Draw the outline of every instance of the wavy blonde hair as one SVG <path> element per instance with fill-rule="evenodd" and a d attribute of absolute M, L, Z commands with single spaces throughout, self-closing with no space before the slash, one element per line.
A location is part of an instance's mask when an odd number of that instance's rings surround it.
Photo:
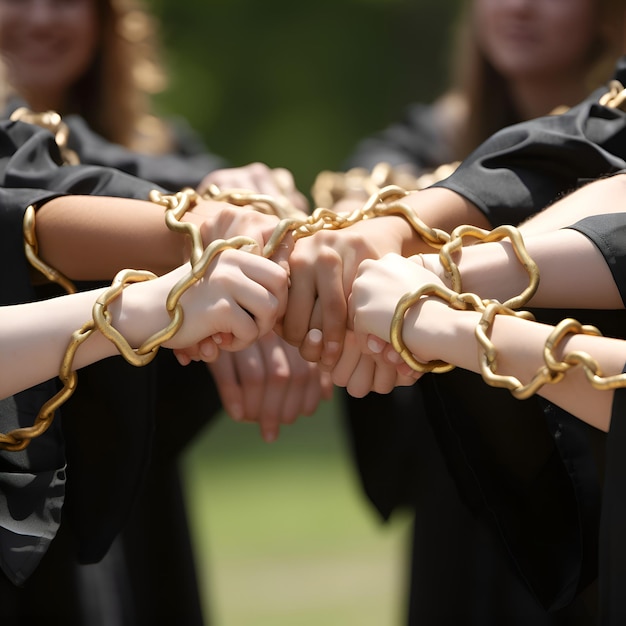
<path fill-rule="evenodd" d="M 491 64 L 480 49 L 471 17 L 471 0 L 466 0 L 456 30 L 456 43 L 452 59 L 453 67 L 452 73 L 453 85 L 450 91 L 461 98 L 466 108 L 466 123 L 460 125 L 453 142 L 454 159 L 461 160 L 495 132 L 506 126 L 522 121 L 519 117 L 505 79 Z M 615 62 L 623 51 L 624 0 L 596 0 L 598 4 L 599 18 L 596 42 L 590 52 L 585 80 L 588 93 L 605 83 L 610 79 Z M 562 103 L 570 106 L 576 103 Z"/>
<path fill-rule="evenodd" d="M 172 138 L 166 124 L 152 114 L 151 97 L 166 87 L 167 80 L 161 63 L 156 19 L 148 12 L 141 0 L 95 0 L 99 26 L 99 44 L 90 66 L 80 79 L 71 87 L 65 101 L 65 109 L 57 112 L 62 115 L 79 114 L 93 130 L 109 141 L 137 151 L 148 153 L 164 153 L 172 148 Z M 5 67 L 0 67 L 2 76 L 0 80 L 0 103 L 5 102 L 15 93 L 6 77 Z"/>
<path fill-rule="evenodd" d="M 68 110 L 63 112 L 80 114 L 95 131 L 110 141 L 142 152 L 162 152 L 169 148 L 170 140 L 166 127 L 153 116 L 151 110 L 151 96 L 166 87 L 166 77 L 159 59 L 158 32 L 156 19 L 150 15 L 141 0 L 96 0 L 100 26 L 100 43 L 90 68 L 72 88 L 67 99 Z"/>

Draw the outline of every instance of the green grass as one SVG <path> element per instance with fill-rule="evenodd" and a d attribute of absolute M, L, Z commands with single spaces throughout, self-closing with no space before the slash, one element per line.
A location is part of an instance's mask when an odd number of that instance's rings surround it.
<path fill-rule="evenodd" d="M 365 500 L 357 482 L 333 402 L 325 404 L 315 416 L 302 418 L 295 424 L 284 429 L 278 441 L 270 445 L 262 443 L 255 425 L 237 424 L 224 417 L 193 445 L 185 460 L 189 506 L 206 607 L 214 626 L 318 626 L 325 623 L 334 626 L 388 626 L 400 623 L 407 528 L 405 518 L 383 526 Z"/>

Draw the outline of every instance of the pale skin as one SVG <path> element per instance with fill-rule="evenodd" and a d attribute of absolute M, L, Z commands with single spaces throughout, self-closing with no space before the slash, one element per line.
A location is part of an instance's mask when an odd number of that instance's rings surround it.
<path fill-rule="evenodd" d="M 102 36 L 98 3 L 94 0 L 75 0 L 69 3 L 58 0 L 0 0 L 0 56 L 7 70 L 7 80 L 33 111 L 54 110 L 62 114 L 72 108 L 72 87 L 90 72 L 94 56 L 101 52 L 107 38 Z M 59 264 L 49 263 L 77 280 L 85 276 L 110 277 L 119 267 L 111 269 L 108 261 L 109 235 L 115 239 L 114 255 L 119 253 L 120 267 L 149 267 L 160 273 L 178 265 L 183 259 L 176 244 L 163 234 L 140 207 L 135 207 L 147 220 L 140 230 L 154 235 L 152 250 L 133 250 L 133 240 L 138 230 L 125 230 L 123 220 L 116 231 L 113 222 L 103 226 L 103 240 L 96 234 L 93 239 L 86 233 L 77 241 L 82 267 L 72 268 L 71 246 Z M 240 167 L 226 168 L 209 173 L 197 187 L 201 194 L 211 183 L 224 191 L 231 189 L 246 189 L 281 199 L 304 211 L 308 209 L 306 199 L 297 189 L 290 171 L 283 168 L 275 168 L 256 162 Z M 310 412 L 310 401 L 302 407 L 295 401 L 283 374 L 272 371 L 273 361 L 262 359 L 262 352 L 251 350 L 248 358 L 255 371 L 263 372 L 265 399 L 262 405 L 281 405 L 279 412 L 288 421 L 293 421 L 300 411 Z M 239 414 L 239 407 L 251 407 L 258 394 L 255 386 L 249 385 L 249 377 L 230 378 L 223 374 L 219 378 L 221 396 L 227 399 L 226 407 L 235 416 Z M 290 354 L 287 363 L 294 377 L 306 372 L 307 384 L 312 387 L 323 385 L 325 397 L 330 394 L 331 387 L 328 381 L 320 381 L 320 373 L 313 365 L 303 362 L 280 337 L 274 335 L 275 352 Z M 62 232 L 72 219 L 98 219 L 69 212 L 58 225 L 60 253 L 67 244 Z M 229 353 L 225 351 L 219 359 L 224 364 L 225 372 L 235 372 L 237 367 Z M 261 422 L 262 435 L 269 441 L 277 437 L 277 429 L 272 425 L 267 427 Z M 42 242 L 42 255 L 57 256 L 50 246 L 55 244 L 53 239 Z M 228 236 L 242 234 L 248 230 L 231 228 Z M 245 413 L 244 418 L 256 418 L 257 413 Z M 233 388 L 239 389 L 239 399 L 235 398 Z M 208 232 L 205 241 L 214 239 Z M 87 254 L 92 248 L 98 255 Z M 180 353 L 181 361 L 189 361 Z M 202 213 L 203 209 L 199 208 L 193 213 Z M 235 224 L 242 225 L 238 217 Z M 218 352 L 214 344 L 211 349 Z"/>
<path fill-rule="evenodd" d="M 38 210 L 36 222 L 40 257 L 73 280 L 108 279 L 121 269 L 134 268 L 147 269 L 159 275 L 169 271 L 188 258 L 190 248 L 188 238 L 167 229 L 163 216 L 163 207 L 147 201 L 86 196 L 64 196 L 48 201 Z M 258 420 L 262 435 L 266 441 L 273 441 L 278 435 L 279 423 L 292 423 L 298 415 L 312 413 L 322 397 L 329 397 L 333 390 L 329 377 L 321 374 L 315 364 L 306 362 L 276 334 L 270 334 L 262 341 L 266 349 L 245 348 L 243 354 L 233 357 L 229 351 L 220 350 L 210 337 L 202 345 L 175 351 L 182 365 L 194 360 L 218 360 L 224 369 L 219 376 L 220 392 L 226 407 L 235 418 L 247 421 Z M 182 218 L 200 227 L 205 245 L 216 239 L 244 235 L 258 242 L 257 252 L 264 247 L 278 222 L 277 218 L 220 202 L 202 201 Z M 291 242 L 287 237 L 272 259 L 286 269 Z M 293 383 L 294 379 L 306 382 L 307 394 L 298 393 Z M 257 378 L 238 374 L 244 365 L 258 373 Z M 263 379 L 263 399 L 258 405 L 259 392 L 256 381 Z M 277 373 L 271 368 L 275 365 L 281 368 Z M 278 355 L 273 360 L 267 354 Z M 210 369 L 217 371 L 217 364 Z"/>
<path fill-rule="evenodd" d="M 381 260 L 363 262 L 353 286 L 351 307 L 354 313 L 354 325 L 361 350 L 387 362 L 396 364 L 402 373 L 410 370 L 390 345 L 389 329 L 395 305 L 403 294 L 429 283 L 443 283 L 417 261 L 394 255 L 388 255 Z M 479 312 L 454 310 L 437 297 L 426 297 L 406 313 L 402 336 L 409 350 L 422 362 L 439 359 L 470 371 L 480 372 L 475 329 L 480 319 Z M 528 383 L 543 362 L 543 348 L 553 326 L 502 315 L 496 317 L 489 334 L 498 351 L 498 374 L 515 376 L 523 383 Z M 581 369 L 572 369 L 560 383 L 544 385 L 537 393 L 594 426 L 608 432 L 614 392 L 596 390 L 588 383 Z M 559 355 L 578 350 L 590 353 L 599 364 L 602 374 L 608 376 L 621 373 L 626 361 L 626 342 L 616 339 L 578 334 L 569 336 L 559 347 Z M 583 279 L 592 280 L 597 272 L 609 271 L 591 261 L 588 273 Z M 583 240 L 584 235 L 573 233 Z"/>
<path fill-rule="evenodd" d="M 225 250 L 210 264 L 205 275 L 182 295 L 180 303 L 184 311 L 184 322 L 174 337 L 163 344 L 165 348 L 178 349 L 196 344 L 216 333 L 229 333 L 233 338 L 226 350 L 241 350 L 269 333 L 286 306 L 288 274 L 279 265 L 265 258 L 239 250 Z M 6 397 L 57 375 L 71 335 L 92 318 L 92 307 L 101 290 L 93 290 L 28 304 L 0 307 L 0 338 L 3 348 L 0 352 L 0 368 L 3 373 L 0 383 L 0 397 Z M 158 278 L 131 284 L 108 307 L 112 325 L 121 332 L 132 348 L 136 348 L 155 333 L 167 327 L 171 319 L 164 305 L 169 292 L 180 279 L 189 274 L 191 265 L 185 264 Z M 76 369 L 118 353 L 117 347 L 96 331 L 78 348 L 73 365 Z"/>
<path fill-rule="evenodd" d="M 622 309 L 624 305 L 603 256 L 589 239 L 576 231 L 564 227 L 591 215 L 624 212 L 626 176 L 618 175 L 589 184 L 519 226 L 526 249 L 539 268 L 541 278 L 538 289 L 527 305 L 534 307 Z M 383 362 L 401 364 L 400 356 L 382 342 L 388 342 L 392 315 L 401 296 L 430 281 L 451 287 L 436 253 L 406 259 L 394 254 L 385 256 L 380 262 L 366 261 L 362 263 L 352 289 L 350 309 L 359 348 L 367 354 L 384 354 Z M 420 360 L 440 359 L 476 372 L 478 363 L 474 330 L 480 316 L 476 313 L 454 311 L 432 296 L 411 309 L 406 318 L 404 339 Z M 506 240 L 464 246 L 456 258 L 462 278 L 462 291 L 478 294 L 482 297 L 504 301 L 522 292 L 528 284 L 528 275 L 514 254 L 510 242 Z M 497 318 L 492 335 L 499 352 L 499 373 L 512 373 L 526 383 L 541 363 L 541 350 L 552 327 L 502 316 Z M 613 392 L 600 392 L 582 384 L 580 372 L 571 372 L 562 383 L 543 387 L 541 394 L 599 428 L 607 429 Z M 599 360 L 604 375 L 620 373 L 624 363 L 624 343 L 618 340 L 575 335 L 562 345 L 563 350 L 586 349 Z M 349 359 L 343 356 L 333 373 L 334 381 L 350 380 L 353 387 L 365 388 L 367 384 L 349 369 Z M 570 392 L 585 388 L 586 395 L 582 399 Z M 402 363 L 398 371 L 406 375 L 411 369 Z"/>
<path fill-rule="evenodd" d="M 283 326 L 283 336 L 293 345 L 298 346 L 303 357 L 330 369 L 334 366 L 342 353 L 345 334 L 348 327 L 347 299 L 359 265 L 364 259 L 379 258 L 391 251 L 406 256 L 432 250 L 412 229 L 402 217 L 390 216 L 363 221 L 340 231 L 319 231 L 315 236 L 298 240 L 289 259 L 291 274 L 290 296 Z M 439 188 L 432 188 L 410 194 L 402 200 L 409 206 L 415 208 L 423 221 L 430 226 L 448 231 L 460 224 L 472 224 L 489 230 L 490 225 L 482 212 L 470 202 L 454 192 Z M 350 210 L 363 204 L 351 202 L 344 209 Z"/>
<path fill-rule="evenodd" d="M 290 295 L 298 295 L 290 298 L 284 323 L 284 336 L 291 343 L 298 346 L 304 358 L 321 363 L 323 367 L 332 369 L 342 353 L 345 333 L 350 323 L 347 314 L 347 301 L 358 266 L 363 260 L 380 258 L 386 253 L 395 253 L 406 257 L 420 253 L 432 253 L 433 249 L 420 238 L 402 217 L 391 216 L 367 220 L 341 231 L 321 231 L 311 238 L 299 240 L 290 257 L 292 284 Z M 626 189 L 626 175 L 616 175 L 592 183 L 538 214 L 520 227 L 523 234 L 536 234 L 550 232 L 590 215 L 621 211 L 614 199 Z M 404 203 L 413 208 L 427 225 L 451 232 L 457 225 L 469 224 L 488 231 L 492 228 L 484 214 L 472 203 L 453 191 L 442 188 L 430 188 L 425 190 L 411 193 L 403 199 Z M 312 343 L 310 329 L 320 329 L 323 340 Z M 528 278 L 521 271 L 517 276 L 518 286 Z M 471 254 L 464 249 L 463 262 L 470 264 Z M 345 208 L 350 210 L 362 203 L 349 202 Z M 494 276 L 478 268 L 477 276 Z M 557 286 L 563 283 L 555 281 Z"/>
<path fill-rule="evenodd" d="M 587 69 L 589 50 L 594 47 L 598 26 L 597 4 L 591 0 L 548 2 L 540 0 L 475 0 L 471 4 L 471 15 L 477 30 L 481 49 L 509 86 L 519 109 L 520 119 L 528 119 L 547 114 L 560 104 L 580 102 L 588 93 L 582 77 Z M 387 224 L 379 219 L 351 227 L 345 231 L 320 233 L 309 242 L 298 242 L 292 255 L 293 282 L 299 297 L 290 299 L 284 327 L 287 340 L 300 347 L 302 356 L 332 369 L 342 353 L 346 327 L 349 323 L 346 314 L 346 300 L 359 263 L 366 258 L 377 258 L 390 251 L 405 256 L 432 250 L 413 234 L 403 218 L 388 218 Z M 403 201 L 415 209 L 425 224 L 450 232 L 456 225 L 471 224 L 489 230 L 492 225 L 475 205 L 450 190 L 433 188 L 410 194 Z M 348 212 L 363 205 L 364 197 L 338 203 L 333 210 Z M 314 343 L 308 333 L 311 329 L 321 330 L 322 340 Z"/>

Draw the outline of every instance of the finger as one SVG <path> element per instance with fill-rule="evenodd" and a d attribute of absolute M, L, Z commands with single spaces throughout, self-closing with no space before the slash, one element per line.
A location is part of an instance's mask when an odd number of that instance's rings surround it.
<path fill-rule="evenodd" d="M 315 409 L 319 401 L 314 399 L 315 393 L 320 398 L 319 371 L 315 365 L 304 360 L 296 349 L 290 345 L 284 349 L 290 361 L 291 374 L 281 416 L 281 423 L 291 424 L 301 415 L 311 414 Z"/>
<path fill-rule="evenodd" d="M 288 276 L 291 272 L 289 260 L 294 247 L 294 242 L 292 234 L 288 233 L 276 247 L 273 253 L 269 258 L 276 263 L 288 273 Z"/>
<path fill-rule="evenodd" d="M 258 422 L 263 401 L 264 389 L 266 379 L 266 367 L 257 341 L 249 347 L 235 355 L 236 357 L 235 361 L 238 375 L 242 385 L 244 408 L 244 420 L 250 422 Z"/>
<path fill-rule="evenodd" d="M 398 377 L 397 372 L 395 367 L 384 363 L 381 357 L 380 359 L 373 359 L 375 363 L 372 390 L 380 394 L 388 394 L 394 389 Z"/>
<path fill-rule="evenodd" d="M 284 401 L 290 385 L 290 377 L 293 373 L 290 367 L 290 363 L 283 346 L 283 342 L 275 334 L 271 333 L 259 342 L 260 350 L 266 365 L 266 382 L 264 388 L 263 402 L 259 415 L 259 423 L 262 436 L 266 442 L 273 442 L 278 436 Z"/>
<path fill-rule="evenodd" d="M 188 365 L 192 362 L 191 361 L 190 357 L 181 350 L 175 349 L 173 352 L 175 357 L 179 363 L 180 365 L 184 366 Z"/>
<path fill-rule="evenodd" d="M 227 352 L 221 352 L 217 360 L 208 366 L 216 385 L 224 409 L 231 418 L 236 421 L 242 421 L 244 418 L 244 409 L 243 392 L 239 382 L 235 367 L 234 355 Z"/>
<path fill-rule="evenodd" d="M 345 334 L 347 321 L 347 304 L 344 292 L 341 259 L 335 254 L 321 254 L 318 259 L 317 269 L 318 273 L 318 284 L 317 289 L 322 315 L 323 351 L 321 361 L 325 366 L 332 367 L 340 356 Z"/>
<path fill-rule="evenodd" d="M 309 331 L 300 347 L 300 354 L 303 359 L 312 363 L 318 363 L 320 362 L 323 349 L 323 338 L 321 330 L 314 328 Z"/>
<path fill-rule="evenodd" d="M 297 245 L 290 259 L 291 277 L 288 293 L 288 297 L 285 315 L 283 321 L 283 337 L 291 344 L 299 348 L 310 328 L 309 323 L 316 298 L 316 286 L 313 266 L 297 253 Z"/>
<path fill-rule="evenodd" d="M 213 338 L 209 337 L 199 343 L 199 349 L 202 356 L 202 360 L 206 362 L 212 362 L 216 360 L 219 356 L 220 352 L 217 346 L 217 342 L 213 340 Z"/>
<path fill-rule="evenodd" d="M 342 353 L 340 357 L 331 372 L 332 381 L 336 385 L 342 387 L 347 387 L 349 383 L 350 379 L 360 360 L 361 354 L 351 336 L 349 334 L 344 343 Z"/>
<path fill-rule="evenodd" d="M 327 387 L 333 388 L 330 382 L 330 374 L 326 372 L 321 372 L 314 364 L 310 364 L 311 372 L 308 383 L 304 390 L 304 394 L 302 410 L 302 414 L 306 415 L 310 415 L 314 414 L 322 400 L 327 399 Z"/>
<path fill-rule="evenodd" d="M 361 354 L 358 363 L 351 376 L 346 387 L 347 392 L 352 396 L 356 398 L 362 398 L 373 389 L 374 382 L 375 364 L 373 358 L 367 355 Z"/>
<path fill-rule="evenodd" d="M 325 400 L 332 400 L 334 393 L 334 387 L 330 373 L 326 372 L 320 371 L 320 382 L 322 393 L 322 398 Z"/>

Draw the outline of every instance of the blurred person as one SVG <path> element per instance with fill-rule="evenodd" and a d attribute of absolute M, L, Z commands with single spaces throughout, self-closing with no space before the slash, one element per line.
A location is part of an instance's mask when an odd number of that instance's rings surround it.
<path fill-rule="evenodd" d="M 173 497 L 178 491 L 172 466 L 180 450 L 206 420 L 208 411 L 218 403 L 204 363 L 192 363 L 185 367 L 172 368 L 173 354 L 162 350 L 150 364 L 137 369 L 118 359 L 106 359 L 81 370 L 79 386 L 49 430 L 24 452 L 0 451 L 1 496 L 7 505 L 0 508 L 0 589 L 3 623 L 114 624 L 203 623 L 183 505 Z M 24 219 L 29 207 L 36 206 L 37 255 L 57 271 L 83 287 L 106 279 L 125 267 L 147 269 L 162 275 L 189 257 L 189 238 L 166 228 L 162 204 L 145 201 L 155 185 L 111 168 L 87 165 L 63 166 L 62 154 L 49 131 L 28 123 L 2 122 L 2 164 L 0 172 L 2 271 L 0 275 L 0 292 L 4 306 L 57 296 L 59 285 L 43 280 L 31 267 L 24 240 Z M 262 249 L 279 219 L 219 202 L 198 200 L 198 212 L 188 211 L 183 220 L 199 227 L 205 245 L 217 239 L 246 234 Z M 2 432 L 33 423 L 39 407 L 57 391 L 54 379 L 0 401 Z M 316 400 L 318 379 L 311 377 L 299 381 L 302 403 Z M 289 252 L 286 241 L 275 259 Z M 168 372 L 159 357 L 170 356 Z M 236 282 L 243 280 L 235 272 L 230 278 Z"/>
<path fill-rule="evenodd" d="M 626 614 L 623 595 L 626 547 L 623 540 L 624 514 L 623 410 L 624 362 L 623 318 L 625 286 L 626 216 L 624 209 L 625 176 L 618 174 L 586 185 L 520 226 L 527 259 L 513 253 L 513 238 L 465 246 L 455 255 L 465 294 L 476 294 L 486 306 L 496 306 L 494 317 L 470 306 L 464 311 L 451 304 L 450 276 L 437 254 L 425 254 L 407 259 L 392 253 L 377 261 L 363 261 L 352 289 L 351 310 L 360 350 L 398 364 L 398 370 L 424 377 L 407 365 L 411 354 L 422 364 L 448 364 L 481 374 L 487 384 L 512 392 L 519 403 L 537 394 L 594 427 L 580 430 L 586 436 L 576 441 L 576 428 L 552 409 L 546 416 L 565 461 L 576 480 L 576 497 L 587 511 L 583 523 L 594 530 L 582 544 L 587 577 L 597 565 L 598 605 L 596 618 L 579 615 L 574 623 L 623 624 Z M 507 414 L 500 415 L 501 425 L 484 415 L 470 418 L 472 425 L 452 420 L 446 425 L 456 433 L 465 458 L 459 471 L 471 473 L 482 486 L 482 496 L 500 519 L 501 531 L 513 546 L 526 531 L 533 505 L 540 508 L 539 523 L 518 560 L 528 560 L 537 549 L 545 560 L 544 570 L 573 581 L 579 576 L 575 544 L 568 537 L 568 515 L 579 516 L 580 510 L 555 508 L 553 498 L 537 498 L 542 488 L 536 485 L 534 499 L 525 498 L 528 487 L 533 484 L 537 457 L 544 454 L 536 438 L 528 439 Z M 385 346 L 391 339 L 392 318 L 402 295 L 423 293 L 404 313 L 400 333 L 408 351 L 401 358 L 398 345 Z M 553 309 L 548 323 L 511 315 L 511 310 L 496 303 L 511 303 L 526 291 L 526 304 L 539 316 L 545 308 Z M 609 323 L 607 338 L 595 327 L 585 327 L 571 318 L 573 311 L 582 322 L 595 318 Z M 351 380 L 354 357 L 342 357 L 336 366 L 342 379 Z M 528 257 L 540 278 L 530 293 Z M 552 551 L 555 542 L 571 543 L 571 552 Z M 601 450 L 605 437 L 595 429 L 608 432 L 606 463 Z M 483 456 L 479 438 L 470 434 L 477 425 L 483 439 Z M 551 362 L 570 364 L 570 369 L 553 369 Z M 507 517 L 519 499 L 517 518 Z M 540 472 L 540 480 L 548 484 L 549 474 Z M 517 479 L 508 471 L 516 465 Z M 485 338 L 494 352 L 488 355 Z M 562 559 L 556 568 L 552 560 L 556 557 Z M 472 480 L 465 480 L 466 493 Z M 587 455 L 592 463 L 581 462 Z M 616 330 L 622 339 L 613 339 Z"/>
<path fill-rule="evenodd" d="M 172 191 L 192 187 L 203 193 L 213 184 L 223 189 L 245 189 L 272 196 L 294 210 L 307 211 L 307 201 L 296 188 L 291 173 L 283 168 L 271 168 L 261 163 L 225 168 L 225 160 L 207 151 L 198 135 L 181 118 L 165 119 L 154 115 L 151 97 L 166 87 L 166 76 L 159 58 L 158 24 L 141 0 L 32 0 L 20 2 L 0 0 L 0 50 L 5 76 L 1 92 L 9 113 L 22 106 L 37 112 L 52 110 L 61 115 L 68 128 L 67 147 L 76 153 L 79 162 L 116 168 Z M 286 369 L 303 378 L 317 375 L 292 347 L 271 334 L 249 350 L 235 356 L 224 353 L 211 368 L 226 410 L 238 420 L 260 420 L 263 438 L 269 442 L 277 438 L 281 422 L 294 422 L 299 404 L 297 392 L 284 377 L 272 375 L 276 368 Z M 263 385 L 248 385 L 242 370 L 254 364 Z"/>
<path fill-rule="evenodd" d="M 458 30 L 451 87 L 432 104 L 412 104 L 401 121 L 358 144 L 347 165 L 371 170 L 384 161 L 405 181 L 466 157 L 471 151 L 500 128 L 549 113 L 558 108 L 577 104 L 592 90 L 607 82 L 622 46 L 621 3 L 610 0 L 586 0 L 546 2 L 539 0 L 473 0 L 464 2 Z M 552 619 L 533 614 L 534 602 L 508 565 L 508 556 L 500 552 L 481 522 L 476 520 L 458 496 L 430 425 L 424 409 L 416 413 L 415 406 L 423 406 L 420 383 L 385 395 L 369 394 L 362 399 L 345 394 L 347 432 L 364 490 L 384 520 L 390 518 L 394 510 L 409 510 L 413 519 L 412 559 L 410 565 L 408 623 L 448 624 L 451 615 L 462 609 L 466 623 L 484 624 L 505 614 L 508 623 L 527 624 L 531 614 L 537 623 L 554 623 Z M 445 601 L 450 593 L 457 599 L 453 605 Z M 386 416 L 384 425 L 380 423 L 380 415 Z"/>
<path fill-rule="evenodd" d="M 456 374 L 437 382 L 437 393 L 429 392 L 428 407 L 415 411 L 423 402 L 420 388 L 396 391 L 391 398 L 369 394 L 365 400 L 347 398 L 354 450 L 365 490 L 384 518 L 403 505 L 415 510 L 409 623 L 516 623 L 591 623 L 594 588 L 571 603 L 546 602 L 519 576 L 518 563 L 510 558 L 511 549 L 493 532 L 491 514 L 481 512 L 481 491 L 466 489 L 462 458 L 442 449 L 441 440 L 449 436 L 449 407 L 443 408 L 433 397 L 450 396 L 452 405 L 474 396 L 471 380 Z M 559 105 L 572 105 L 593 86 L 585 80 L 602 57 L 601 50 L 614 59 L 621 40 L 623 4 L 512 2 L 476 2 L 472 7 L 482 16 L 489 10 L 493 21 L 498 16 L 503 35 L 510 34 L 509 46 L 517 51 L 523 45 L 553 50 L 559 69 L 555 69 L 543 56 L 504 54 L 497 67 L 502 73 L 506 68 L 510 92 L 525 94 L 524 105 L 529 117 L 550 112 Z M 582 120 L 576 132 L 567 124 L 578 124 L 574 115 L 556 121 L 553 135 L 542 137 L 540 131 L 528 139 L 528 149 L 519 165 L 520 175 L 508 199 L 506 186 L 498 184 L 498 172 L 485 154 L 484 168 L 469 187 L 471 201 L 480 199 L 494 207 L 490 213 L 477 214 L 471 210 L 471 202 L 430 203 L 425 199 L 437 197 L 440 189 L 415 198 L 419 217 L 429 225 L 448 230 L 461 223 L 473 223 L 488 229 L 495 220 L 515 224 L 555 199 L 554 189 L 567 190 L 576 184 L 581 161 L 567 162 L 564 135 L 574 135 L 578 147 L 579 133 L 584 136 L 589 130 Z M 442 111 L 461 113 L 468 107 L 438 108 L 438 112 L 419 106 L 424 116 L 413 135 L 399 126 L 361 145 L 350 165 L 373 166 L 383 159 L 397 166 L 410 164 L 413 175 L 430 169 L 453 157 L 463 158 L 465 151 L 456 151 L 442 140 L 448 129 L 459 129 L 452 118 L 444 118 Z M 348 293 L 355 258 L 380 255 L 386 250 L 408 253 L 398 241 L 398 231 L 385 225 L 398 218 L 389 218 L 371 225 L 357 225 L 357 231 L 333 234 L 296 246 L 294 253 L 300 264 L 306 247 L 315 248 L 311 258 L 328 258 L 324 273 L 332 275 L 330 255 L 344 259 L 343 284 Z M 331 324 L 330 306 L 319 312 L 321 301 L 336 304 L 328 293 L 316 300 L 309 292 L 312 286 L 298 282 L 292 261 L 293 280 L 303 299 L 315 302 L 308 327 L 324 329 L 322 336 L 303 350 L 331 367 L 341 347 L 340 327 L 342 316 L 339 306 Z M 291 300 L 286 323 L 287 334 L 297 343 L 304 337 L 307 314 Z M 498 414 L 543 428 L 534 408 L 522 408 L 505 401 Z M 544 168 L 541 180 L 553 178 L 543 189 L 523 172 L 527 158 L 535 169 Z M 570 177 L 542 153 L 550 154 L 550 142 L 557 144 Z M 524 205 L 514 212 L 507 212 L 523 189 L 526 194 Z M 508 119 L 509 123 L 527 118 L 520 111 Z M 371 148 L 370 161 L 356 161 Z M 501 118 L 491 111 L 484 117 L 490 121 Z M 525 59 L 535 58 L 534 75 Z M 496 41 L 496 20 L 488 36 Z M 504 168 L 513 162 L 517 152 L 508 160 L 503 156 Z M 355 207 L 348 199 L 336 208 Z M 597 75 L 596 87 L 609 77 Z M 548 449 L 555 449 L 547 438 L 541 439 Z M 599 164 L 590 156 L 589 168 Z M 432 120 L 446 119 L 446 123 L 431 124 Z M 610 144 L 610 151 L 619 151 L 618 145 Z M 545 73 L 551 67 L 553 83 Z M 496 134 L 490 146 L 499 145 Z M 412 154 L 406 145 L 418 146 Z M 550 128 L 549 117 L 541 128 Z M 457 97 L 440 103 L 459 102 Z M 319 293 L 327 290 L 318 282 Z M 569 61 L 561 55 L 569 50 Z M 419 381 L 422 388 L 431 381 Z M 468 405 L 464 413 L 476 410 Z M 491 410 L 498 412 L 496 400 Z"/>
<path fill-rule="evenodd" d="M 348 160 L 348 166 L 370 169 L 383 162 L 417 176 L 445 164 L 461 161 L 480 144 L 501 128 L 579 103 L 592 91 L 606 83 L 611 76 L 615 62 L 622 52 L 622 4 L 620 0 L 577 0 L 573 2 L 540 2 L 536 0 L 463 0 L 452 47 L 451 83 L 448 89 L 431 104 L 415 103 L 407 107 L 404 117 L 381 132 L 361 141 Z"/>

